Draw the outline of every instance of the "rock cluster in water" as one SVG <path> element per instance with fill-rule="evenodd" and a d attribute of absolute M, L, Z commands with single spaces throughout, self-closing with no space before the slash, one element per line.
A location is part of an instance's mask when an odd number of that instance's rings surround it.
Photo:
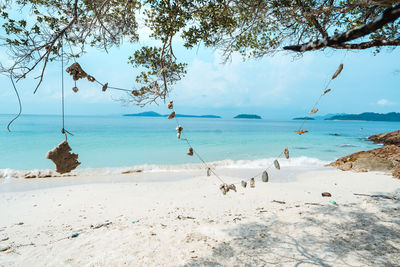
<path fill-rule="evenodd" d="M 380 143 L 385 145 L 382 147 L 367 151 L 362 151 L 340 158 L 327 166 L 332 166 L 344 171 L 353 170 L 358 172 L 377 171 L 390 171 L 395 178 L 400 178 L 400 131 L 394 131 L 394 132 L 379 134 L 370 137 L 368 138 L 376 143 Z"/>

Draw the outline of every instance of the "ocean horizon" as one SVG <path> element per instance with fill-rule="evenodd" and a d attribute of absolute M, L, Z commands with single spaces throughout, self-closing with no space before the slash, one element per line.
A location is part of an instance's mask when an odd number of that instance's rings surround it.
<path fill-rule="evenodd" d="M 194 149 L 208 162 L 235 161 L 258 161 L 257 168 L 263 160 L 275 158 L 288 146 L 292 159 L 301 158 L 301 162 L 313 164 L 316 159 L 322 162 L 328 162 L 355 152 L 380 147 L 365 139 L 371 135 L 399 129 L 400 122 L 331 121 L 307 121 L 303 128 L 309 132 L 298 137 L 295 133 L 301 122 L 292 120 L 280 121 L 235 119 L 179 118 L 184 134 L 190 141 Z M 138 166 L 148 164 L 166 166 L 170 165 L 199 164 L 199 159 L 187 155 L 187 143 L 176 138 L 176 121 L 154 117 L 130 117 L 119 115 L 97 116 L 85 116 L 73 115 L 66 117 L 66 129 L 74 135 L 67 138 L 73 153 L 79 154 L 80 165 L 77 169 L 98 168 L 112 168 Z M 11 127 L 12 132 L 8 132 L 6 127 L 13 115 L 0 115 L 0 169 L 30 170 L 37 169 L 54 169 L 54 164 L 44 157 L 47 152 L 64 140 L 61 130 L 61 118 L 56 115 L 22 115 Z M 288 145 L 293 138 L 293 144 Z"/>

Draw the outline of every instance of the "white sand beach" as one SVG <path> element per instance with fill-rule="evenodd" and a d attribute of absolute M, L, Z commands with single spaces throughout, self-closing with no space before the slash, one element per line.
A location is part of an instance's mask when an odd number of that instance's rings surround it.
<path fill-rule="evenodd" d="M 84 176 L 41 179 L 16 179 L 10 182 L 3 182 L 0 195 L 0 266 L 400 266 L 400 201 L 378 197 L 358 196 L 353 193 L 388 195 L 400 199 L 400 181 L 386 174 L 373 172 L 365 173 L 344 172 L 329 168 L 298 172 L 293 168 L 288 172 L 274 172 L 269 183 L 263 183 L 257 179 L 255 188 L 244 188 L 237 186 L 237 191 L 223 195 L 219 189 L 220 182 L 214 177 L 207 177 L 204 171 L 160 172 L 148 172 L 101 176 Z M 230 183 L 240 182 L 240 177 L 253 174 L 255 170 L 239 169 L 220 169 L 223 179 Z M 333 197 L 322 197 L 321 192 L 329 192 Z M 70 236 L 78 232 L 77 238 Z M 335 200 L 337 205 L 330 203 Z"/>

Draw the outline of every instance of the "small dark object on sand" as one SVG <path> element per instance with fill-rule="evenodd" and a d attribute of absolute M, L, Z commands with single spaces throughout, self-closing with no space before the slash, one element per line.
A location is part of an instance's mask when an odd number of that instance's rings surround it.
<path fill-rule="evenodd" d="M 320 195 L 322 195 L 322 197 L 331 197 L 331 194 L 328 192 L 324 192 Z"/>

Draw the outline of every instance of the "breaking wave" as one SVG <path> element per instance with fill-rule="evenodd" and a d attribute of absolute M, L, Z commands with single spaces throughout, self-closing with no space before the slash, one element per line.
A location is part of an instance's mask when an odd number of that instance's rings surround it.
<path fill-rule="evenodd" d="M 128 167 L 106 168 L 91 168 L 75 170 L 68 174 L 61 175 L 52 170 L 35 170 L 27 171 L 8 169 L 4 169 L 0 170 L 0 179 L 2 178 L 8 180 L 15 178 L 38 178 L 61 177 L 67 177 L 80 175 L 85 176 L 122 174 L 148 172 L 179 172 L 201 170 L 206 167 L 202 164 L 192 164 L 170 165 L 166 165 L 144 164 L 145 165 L 140 165 Z M 273 165 L 274 158 L 264 158 L 266 159 L 246 160 L 234 160 L 228 159 L 219 161 L 209 162 L 206 164 L 213 169 L 260 169 L 269 167 Z M 281 159 L 279 160 L 281 167 L 321 167 L 330 162 L 320 160 L 316 158 L 301 156 L 303 157 L 299 157 L 288 159 Z"/>

